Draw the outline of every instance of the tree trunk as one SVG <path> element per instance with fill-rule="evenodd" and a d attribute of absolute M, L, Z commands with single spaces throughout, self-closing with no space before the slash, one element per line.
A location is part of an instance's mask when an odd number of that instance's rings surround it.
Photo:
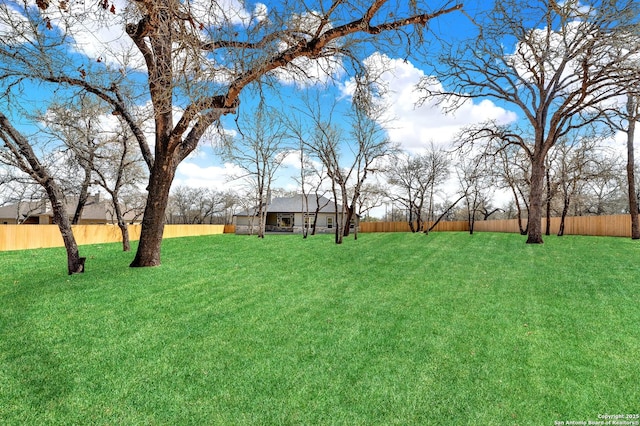
<path fill-rule="evenodd" d="M 123 250 L 124 252 L 128 252 L 131 250 L 130 245 L 130 240 L 128 230 L 128 226 L 126 222 L 122 221 L 123 222 L 118 221 L 118 225 L 121 231 L 122 239 Z"/>
<path fill-rule="evenodd" d="M 311 234 L 312 236 L 316 235 L 317 222 L 320 209 L 317 193 L 316 194 L 316 206 L 315 213 L 313 218 L 313 222 L 311 225 Z"/>
<path fill-rule="evenodd" d="M 347 238 L 350 234 L 350 223 L 354 216 L 355 209 L 353 205 L 350 205 L 352 206 L 346 208 L 346 217 L 344 225 L 344 229 L 343 236 Z"/>
<path fill-rule="evenodd" d="M 551 200 L 552 196 L 551 191 L 551 184 L 550 171 L 548 167 L 545 174 L 546 178 L 546 218 L 545 235 L 550 236 L 551 216 Z"/>
<path fill-rule="evenodd" d="M 88 191 L 91 181 L 91 174 L 92 170 L 85 165 L 83 168 L 84 173 L 84 177 L 78 198 L 78 202 L 76 207 L 72 221 L 72 225 L 78 224 L 81 218 L 83 210 L 88 198 Z"/>
<path fill-rule="evenodd" d="M 512 192 L 513 192 L 514 200 L 516 206 L 518 227 L 519 227 L 520 235 L 526 235 L 527 232 L 525 230 L 522 224 L 522 208 L 520 204 L 520 202 L 517 191 L 516 191 L 515 187 L 511 186 Z"/>
<path fill-rule="evenodd" d="M 123 216 L 121 208 L 118 202 L 118 191 L 116 190 L 111 193 L 114 208 L 116 215 L 118 226 L 121 231 L 122 238 L 123 252 L 130 252 L 130 240 L 128 230 L 128 226 Z"/>
<path fill-rule="evenodd" d="M 333 199 L 334 204 L 335 214 L 335 222 L 334 224 L 335 228 L 334 232 L 335 236 L 335 244 L 342 244 L 343 240 L 343 233 L 342 224 L 340 220 L 341 217 L 344 218 L 343 211 L 339 212 L 338 205 L 338 200 L 336 184 L 335 179 L 332 179 L 332 190 L 334 201 Z"/>
<path fill-rule="evenodd" d="M 562 211 L 559 229 L 557 236 L 562 236 L 564 235 L 565 227 L 565 220 L 568 213 L 570 203 L 570 199 L 567 197 L 565 197 L 563 205 L 563 209 Z"/>
<path fill-rule="evenodd" d="M 171 157 L 163 157 L 157 156 L 149 179 L 148 196 L 142 223 L 140 239 L 136 255 L 130 267 L 139 267 L 160 266 L 160 252 L 165 222 L 165 212 L 169 197 L 169 193 L 177 165 Z"/>
<path fill-rule="evenodd" d="M 63 240 L 67 255 L 68 274 L 70 275 L 84 272 L 84 266 L 86 258 L 80 257 L 78 247 L 73 234 L 71 224 L 64 204 L 62 200 L 63 196 L 62 192 L 52 180 L 48 180 L 44 186 L 52 205 L 53 216 L 53 220 L 60 230 Z"/>
<path fill-rule="evenodd" d="M 71 222 L 74 225 L 79 223 L 84 207 L 87 201 L 88 195 L 88 187 L 85 187 L 84 183 L 83 183 L 80 194 L 78 198 L 78 202 L 75 210 L 73 218 Z"/>
<path fill-rule="evenodd" d="M 627 111 L 629 114 L 627 136 L 627 175 L 628 187 L 629 209 L 631 217 L 631 239 L 640 239 L 640 225 L 638 215 L 638 200 L 635 183 L 635 171 L 634 148 L 634 140 L 636 121 L 636 114 L 635 114 L 637 107 L 635 103 L 635 98 L 629 95 L 627 105 Z"/>
<path fill-rule="evenodd" d="M 469 234 L 472 235 L 474 234 L 475 226 L 476 204 L 477 203 L 476 196 L 477 192 L 475 190 L 474 193 L 474 197 L 473 204 L 470 203 L 470 201 L 466 195 L 462 196 L 467 199 L 467 208 L 468 216 Z"/>
<path fill-rule="evenodd" d="M 462 196 L 448 207 L 433 223 L 429 228 L 428 226 L 428 231 L 432 231 L 452 209 L 456 206 L 458 202 L 462 200 L 467 195 L 462 195 Z"/>
<path fill-rule="evenodd" d="M 539 153 L 532 161 L 530 194 L 528 220 L 528 235 L 527 244 L 543 244 L 542 231 L 543 194 L 544 190 L 544 181 L 545 173 L 544 154 Z"/>
<path fill-rule="evenodd" d="M 354 240 L 357 240 L 358 238 L 358 234 L 359 220 L 356 218 L 354 226 Z"/>
<path fill-rule="evenodd" d="M 410 203 L 408 211 L 408 224 L 411 232 L 413 233 L 417 232 L 416 231 L 413 221 L 413 207 L 412 203 Z"/>
<path fill-rule="evenodd" d="M 266 219 L 265 208 L 262 203 L 262 197 L 259 197 L 260 201 L 260 203 L 258 213 L 259 226 L 258 227 L 258 238 L 263 239 L 264 239 L 265 232 L 266 226 Z"/>

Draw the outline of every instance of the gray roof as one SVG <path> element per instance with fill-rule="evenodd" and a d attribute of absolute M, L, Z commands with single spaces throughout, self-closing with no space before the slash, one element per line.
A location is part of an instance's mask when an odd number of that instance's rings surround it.
<path fill-rule="evenodd" d="M 315 212 L 318 205 L 320 205 L 319 213 L 335 213 L 335 206 L 333 201 L 323 196 L 316 197 L 315 195 L 310 195 L 307 197 L 308 201 L 308 208 L 305 210 L 303 203 L 303 196 L 300 194 L 292 197 L 279 197 L 273 198 L 267 206 L 267 213 L 301 213 L 307 211 L 311 213 Z M 236 216 L 247 216 L 251 214 L 246 210 L 236 214 Z M 338 206 L 339 210 L 341 207 L 339 204 Z M 257 214 L 257 207 L 255 214 Z"/>

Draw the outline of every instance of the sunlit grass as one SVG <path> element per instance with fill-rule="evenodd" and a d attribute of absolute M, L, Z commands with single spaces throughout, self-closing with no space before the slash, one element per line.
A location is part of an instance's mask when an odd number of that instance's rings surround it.
<path fill-rule="evenodd" d="M 81 254 L 88 257 L 86 274 L 67 277 L 63 249 L 0 253 L 0 424 L 397 424 L 542 425 L 565 420 L 597 420 L 598 413 L 638 413 L 640 381 L 640 244 L 626 239 L 583 237 L 547 238 L 542 246 L 525 245 L 521 236 L 506 234 L 435 233 L 430 235 L 394 234 L 364 234 L 337 247 L 330 237 L 267 236 L 264 240 L 230 235 L 165 240 L 161 268 L 128 269 L 132 254 L 120 253 L 118 244 L 82 247 Z"/>

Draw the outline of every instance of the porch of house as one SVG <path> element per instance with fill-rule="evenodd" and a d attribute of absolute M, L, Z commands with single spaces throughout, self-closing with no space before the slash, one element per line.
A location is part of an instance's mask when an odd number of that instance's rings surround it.
<path fill-rule="evenodd" d="M 295 224 L 295 215 L 292 213 L 268 213 L 266 219 L 266 223 L 265 232 L 276 232 L 293 233 Z"/>

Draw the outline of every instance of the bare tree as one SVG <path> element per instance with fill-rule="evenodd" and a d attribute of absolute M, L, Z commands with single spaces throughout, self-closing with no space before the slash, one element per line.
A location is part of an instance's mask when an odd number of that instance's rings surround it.
<path fill-rule="evenodd" d="M 67 153 L 66 160 L 69 175 L 68 183 L 64 189 L 65 194 L 76 193 L 78 200 L 71 224 L 78 224 L 88 198 L 90 185 L 99 185 L 111 196 L 113 211 L 122 235 L 123 251 L 130 251 L 128 228 L 120 201 L 120 193 L 125 186 L 134 186 L 142 183 L 146 176 L 140 166 L 142 161 L 134 144 L 134 140 L 124 122 L 111 114 L 107 104 L 83 93 L 66 103 L 54 102 L 45 113 L 39 114 L 38 119 L 46 125 L 45 132 L 63 143 Z M 79 189 L 76 183 L 81 175 Z"/>
<path fill-rule="evenodd" d="M 638 197 L 636 186 L 634 142 L 635 138 L 636 123 L 640 120 L 640 96 L 630 93 L 626 94 L 626 101 L 624 106 L 616 105 L 606 110 L 607 123 L 615 130 L 623 132 L 626 136 L 627 160 L 626 167 L 629 210 L 631 217 L 631 239 L 640 239 L 640 221 L 638 217 L 639 212 Z"/>
<path fill-rule="evenodd" d="M 635 61 L 640 49 L 638 34 L 638 3 L 633 1 L 612 1 L 591 6 L 582 2 L 547 0 L 536 2 L 524 2 L 517 0 L 496 1 L 493 9 L 476 17 L 477 32 L 471 39 L 446 47 L 441 59 L 442 65 L 434 69 L 442 85 L 428 77 L 420 84 L 427 98 L 434 97 L 447 109 L 454 110 L 469 99 L 488 97 L 505 103 L 521 112 L 526 127 L 512 129 L 509 141 L 524 150 L 531 164 L 531 181 L 529 197 L 528 243 L 543 243 L 541 223 L 544 198 L 545 160 L 548 152 L 561 138 L 570 135 L 574 130 L 597 120 L 600 115 L 594 107 L 623 94 L 636 85 L 640 72 Z M 493 137 L 496 129 L 489 127 L 485 130 L 487 138 Z"/>
<path fill-rule="evenodd" d="M 302 197 L 302 209 L 304 217 L 303 230 L 303 238 L 307 238 L 308 235 L 315 235 L 319 212 L 329 204 L 330 200 L 324 196 L 329 192 L 325 185 L 327 175 L 322 164 L 323 163 L 315 164 L 308 155 L 306 155 L 304 139 L 300 139 L 300 156 L 301 164 L 299 181 Z M 315 203 L 311 203 L 310 200 L 315 200 Z M 310 210 L 313 205 L 313 211 Z"/>
<path fill-rule="evenodd" d="M 347 189 L 348 171 L 341 166 L 340 161 L 340 144 L 342 137 L 341 130 L 330 122 L 323 122 L 320 115 L 314 115 L 316 121 L 314 129 L 313 137 L 307 142 L 307 146 L 322 163 L 325 171 L 330 181 L 335 213 L 335 240 L 336 244 L 342 244 L 344 235 L 345 217 L 347 216 L 346 207 L 348 200 Z"/>
<path fill-rule="evenodd" d="M 525 215 L 528 216 L 529 206 L 527 194 L 529 193 L 530 183 L 530 164 L 519 150 L 515 146 L 507 145 L 503 149 L 499 149 L 494 157 L 494 169 L 497 174 L 499 188 L 506 189 L 513 195 L 513 204 L 516 209 L 516 217 L 518 221 L 519 230 L 521 235 L 526 235 L 528 232 L 528 221 L 524 224 Z"/>
<path fill-rule="evenodd" d="M 94 98 L 82 94 L 66 103 L 55 101 L 51 104 L 46 112 L 37 115 L 36 119 L 44 124 L 43 132 L 49 134 L 53 138 L 62 142 L 68 155 L 66 157 L 66 168 L 73 177 L 69 177 L 70 185 L 64 190 L 67 195 L 72 192 L 77 194 L 77 203 L 72 219 L 72 224 L 78 224 L 89 195 L 89 189 L 93 182 L 93 172 L 95 168 L 96 153 L 105 139 L 105 131 L 102 126 L 101 120 L 108 112 L 104 103 L 99 102 Z"/>
<path fill-rule="evenodd" d="M 553 149 L 555 185 L 557 185 L 561 208 L 560 221 L 558 236 L 564 236 L 565 222 L 572 201 L 579 189 L 580 185 L 588 180 L 589 166 L 595 160 L 593 152 L 596 146 L 596 139 L 583 137 L 570 140 L 564 140 L 557 144 Z"/>
<path fill-rule="evenodd" d="M 474 234 L 476 215 L 484 210 L 484 220 L 494 212 L 488 212 L 487 204 L 493 192 L 495 176 L 490 170 L 488 160 L 483 152 L 477 153 L 473 155 L 461 152 L 455 167 L 458 181 L 463 195 L 466 201 L 467 214 L 467 218 L 469 225 L 469 233 Z"/>
<path fill-rule="evenodd" d="M 255 82 L 280 78 L 307 79 L 319 74 L 331 76 L 337 68 L 357 65 L 358 46 L 365 42 L 380 45 L 386 43 L 381 37 L 384 32 L 402 39 L 401 45 L 409 48 L 422 42 L 427 23 L 437 17 L 460 9 L 461 5 L 445 0 L 436 5 L 412 1 L 400 8 L 394 0 L 352 0 L 327 3 L 316 1 L 286 1 L 273 8 L 258 7 L 252 12 L 246 10 L 243 2 L 200 2 L 169 0 L 139 0 L 130 2 L 123 12 L 107 1 L 92 5 L 70 2 L 37 2 L 38 10 L 26 2 L 0 6 L 0 78 L 8 88 L 17 90 L 21 81 L 32 80 L 81 89 L 102 98 L 126 121 L 137 140 L 150 171 L 147 202 L 138 249 L 131 266 L 154 266 L 160 264 L 160 248 L 170 187 L 179 164 L 195 149 L 207 130 L 224 116 L 235 112 L 242 93 Z M 99 21 L 112 28 L 121 27 L 135 49 L 117 52 L 124 39 L 104 42 L 102 54 L 87 53 L 86 60 L 78 60 L 64 51 L 82 51 L 87 45 L 76 44 L 78 28 L 86 28 Z M 136 107 L 141 101 L 150 101 L 154 119 L 153 152 L 135 118 Z M 144 89 L 137 84 L 142 80 L 147 81 Z"/>
<path fill-rule="evenodd" d="M 302 112 L 311 123 L 312 131 L 308 139 L 301 139 L 302 143 L 309 152 L 320 161 L 331 183 L 336 214 L 336 243 L 340 244 L 349 235 L 352 224 L 357 238 L 357 224 L 356 211 L 363 187 L 368 177 L 377 170 L 380 161 L 394 152 L 394 148 L 377 121 L 382 115 L 382 108 L 371 103 L 367 104 L 355 96 L 352 100 L 350 112 L 346 116 L 347 129 L 335 123 L 336 110 L 338 106 L 336 102 L 328 106 L 318 98 L 307 101 L 307 110 Z"/>
<path fill-rule="evenodd" d="M 325 185 L 328 176 L 325 169 L 324 163 L 320 161 L 314 161 L 313 154 L 313 149 L 309 149 L 309 141 L 313 139 L 316 131 L 314 126 L 308 124 L 303 117 L 307 115 L 306 110 L 303 114 L 291 115 L 286 118 L 286 125 L 288 130 L 289 136 L 292 140 L 294 145 L 297 144 L 297 151 L 300 163 L 300 176 L 296 179 L 300 187 L 302 203 L 303 221 L 303 239 L 307 238 L 309 233 L 315 236 L 318 214 L 322 208 L 327 207 L 320 201 L 329 191 Z M 309 203 L 315 198 L 316 203 Z M 311 212 L 312 204 L 315 210 Z"/>
<path fill-rule="evenodd" d="M 80 256 L 77 244 L 74 237 L 64 199 L 64 194 L 48 169 L 40 160 L 32 148 L 27 138 L 15 129 L 4 114 L 0 111 L 0 138 L 3 142 L 5 149 L 0 151 L 0 160 L 17 168 L 28 175 L 44 188 L 51 203 L 53 218 L 61 233 L 67 254 L 67 267 L 69 275 L 84 272 L 85 258 Z"/>
<path fill-rule="evenodd" d="M 631 217 L 632 230 L 631 235 L 631 239 L 640 239 L 640 227 L 638 197 L 636 188 L 634 144 L 636 124 L 640 119 L 640 108 L 639 97 L 628 94 L 627 97 L 626 110 L 627 122 L 628 124 L 625 132 L 627 137 L 627 182 L 629 205 L 629 210 Z"/>
<path fill-rule="evenodd" d="M 213 223 L 219 220 L 219 215 L 224 212 L 227 207 L 227 200 L 228 194 L 220 193 L 210 188 L 200 187 L 178 186 L 173 189 L 170 198 L 170 205 L 167 210 L 168 214 L 167 223 L 198 224 Z"/>
<path fill-rule="evenodd" d="M 214 223 L 223 224 L 231 224 L 233 220 L 233 217 L 237 209 L 240 204 L 240 197 L 236 192 L 231 190 L 227 190 L 219 195 L 221 207 L 220 211 L 216 214 L 214 214 Z"/>
<path fill-rule="evenodd" d="M 360 196 L 357 201 L 357 213 L 362 218 L 368 218 L 371 210 L 383 206 L 385 198 L 385 191 L 380 185 L 373 183 L 363 185 L 360 192 Z"/>
<path fill-rule="evenodd" d="M 601 149 L 596 161 L 589 162 L 586 172 L 587 179 L 584 180 L 582 187 L 582 209 L 577 213 L 591 215 L 622 214 L 628 207 L 628 199 L 624 194 L 625 183 L 624 182 L 624 165 L 622 159 L 616 155 L 605 150 Z"/>
<path fill-rule="evenodd" d="M 401 204 L 407 212 L 407 221 L 412 232 L 422 232 L 425 219 L 423 210 L 428 188 L 427 179 L 426 180 L 427 173 L 424 172 L 423 162 L 420 157 L 412 157 L 406 153 L 402 153 L 394 158 L 390 165 L 386 168 L 385 173 L 387 177 L 387 181 L 390 186 L 387 190 L 387 196 L 392 202 Z"/>
<path fill-rule="evenodd" d="M 437 188 L 443 184 L 448 178 L 450 173 L 451 161 L 450 155 L 443 148 L 437 148 L 432 144 L 424 157 L 426 161 L 427 180 L 429 193 L 427 217 L 427 221 L 433 223 L 423 231 L 427 233 L 431 231 L 444 215 L 436 219 L 434 215 L 435 197 Z M 452 208 L 463 197 L 461 196 L 450 208 Z"/>
<path fill-rule="evenodd" d="M 371 94 L 367 91 L 364 95 L 358 94 L 354 97 L 349 121 L 351 137 L 346 142 L 354 159 L 348 170 L 347 179 L 350 183 L 349 199 L 344 200 L 347 214 L 343 230 L 343 235 L 348 237 L 352 222 L 356 222 L 358 201 L 362 198 L 363 188 L 368 177 L 379 169 L 379 164 L 383 159 L 397 151 L 396 147 L 392 145 L 385 132 L 380 126 L 381 119 L 383 115 L 384 106 L 375 104 L 369 100 Z M 354 227 L 355 236 L 357 240 L 357 223 Z"/>
<path fill-rule="evenodd" d="M 134 189 L 143 181 L 146 176 L 143 169 L 142 160 L 133 146 L 133 141 L 126 127 L 120 126 L 120 131 L 104 141 L 95 154 L 92 162 L 92 171 L 96 178 L 94 182 L 105 190 L 111 197 L 113 210 L 122 236 L 123 251 L 130 251 L 130 245 L 128 225 L 125 218 L 126 206 L 123 202 L 122 193 Z"/>
<path fill-rule="evenodd" d="M 387 196 L 395 203 L 401 204 L 407 212 L 407 221 L 412 232 L 429 232 L 428 220 L 433 219 L 434 198 L 437 188 L 444 183 L 449 174 L 450 160 L 446 152 L 436 148 L 432 145 L 429 151 L 423 154 L 411 155 L 404 153 L 395 156 L 384 172 L 389 186 Z"/>
<path fill-rule="evenodd" d="M 239 127 L 239 138 L 226 138 L 222 150 L 224 158 L 240 167 L 245 173 L 237 178 L 248 180 L 255 193 L 256 209 L 259 221 L 258 232 L 258 238 L 264 238 L 268 205 L 270 201 L 272 185 L 276 174 L 290 150 L 284 123 L 280 113 L 276 110 L 269 107 L 261 100 L 254 114 L 241 116 L 242 128 Z"/>

